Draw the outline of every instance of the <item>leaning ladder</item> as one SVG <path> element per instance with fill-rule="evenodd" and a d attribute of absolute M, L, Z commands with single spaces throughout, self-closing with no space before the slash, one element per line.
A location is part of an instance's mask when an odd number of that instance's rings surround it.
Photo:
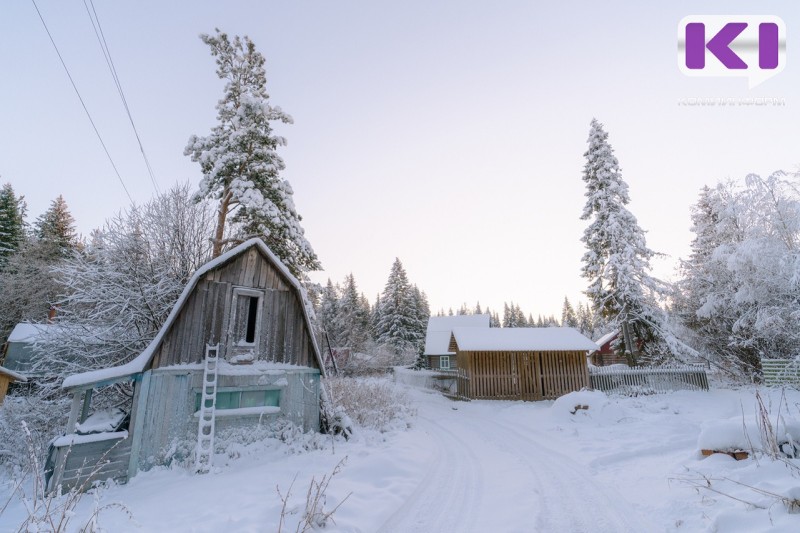
<path fill-rule="evenodd" d="M 210 471 L 212 464 L 214 449 L 215 419 L 215 413 L 218 367 L 218 354 L 219 344 L 206 346 L 203 382 L 198 430 L 198 439 L 196 453 L 195 471 L 199 473 L 206 473 Z"/>

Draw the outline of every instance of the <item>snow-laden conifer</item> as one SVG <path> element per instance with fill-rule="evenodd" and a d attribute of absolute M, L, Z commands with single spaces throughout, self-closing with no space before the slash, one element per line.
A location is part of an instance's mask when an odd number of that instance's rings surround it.
<path fill-rule="evenodd" d="M 26 204 L 22 196 L 17 196 L 11 184 L 6 182 L 0 190 L 0 269 L 2 269 L 9 256 L 13 254 L 19 247 L 23 241 L 25 236 L 25 226 Z"/>
<path fill-rule="evenodd" d="M 419 307 L 420 303 L 415 296 L 413 288 L 409 282 L 406 272 L 400 260 L 396 258 L 392 266 L 390 274 L 380 299 L 380 306 L 376 328 L 376 342 L 391 348 L 399 353 L 416 354 L 424 342 L 424 334 L 420 325 L 421 313 Z"/>
<path fill-rule="evenodd" d="M 640 349 L 652 355 L 664 353 L 668 348 L 664 336 L 663 313 L 654 300 L 663 287 L 650 275 L 650 260 L 655 254 L 646 244 L 645 236 L 635 217 L 626 207 L 629 202 L 628 186 L 622 178 L 621 169 L 602 124 L 593 118 L 588 139 L 589 146 L 584 155 L 586 160 L 582 178 L 586 186 L 586 201 L 581 218 L 590 222 L 582 238 L 587 250 L 583 257 L 582 273 L 589 283 L 586 293 L 595 311 L 610 322 L 611 327 L 622 329 L 619 348 L 629 354 L 634 362 Z"/>
<path fill-rule="evenodd" d="M 260 237 L 297 278 L 304 279 L 304 273 L 321 267 L 300 223 L 302 219 L 295 209 L 292 186 L 279 175 L 286 165 L 276 150 L 287 141 L 273 131 L 272 122 L 292 123 L 292 118 L 278 107 L 270 105 L 266 85 L 265 60 L 248 36 L 230 38 L 218 29 L 214 35 L 202 34 L 201 38 L 210 48 L 217 64 L 217 76 L 226 82 L 223 97 L 217 104 L 217 124 L 206 137 L 191 136 L 184 153 L 200 164 L 203 175 L 197 197 L 217 200 L 216 226 L 213 235 L 213 257 L 219 256 L 226 244 L 239 242 L 253 236 Z M 230 221 L 237 227 L 234 232 L 227 227 Z M 226 239 L 226 232 L 234 235 Z"/>

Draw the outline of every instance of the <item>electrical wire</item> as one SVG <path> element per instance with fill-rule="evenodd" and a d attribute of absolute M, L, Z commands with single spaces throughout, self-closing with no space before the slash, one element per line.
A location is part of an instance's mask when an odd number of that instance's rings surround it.
<path fill-rule="evenodd" d="M 72 77 L 66 64 L 38 7 L 35 0 L 31 0 L 51 42 L 68 77 L 72 86 L 75 91 L 88 118 L 118 179 L 131 203 L 134 203 L 133 199 L 126 186 L 121 176 L 91 115 Z"/>
<path fill-rule="evenodd" d="M 139 134 L 133 119 L 118 75 L 98 16 L 94 5 L 93 0 L 89 0 L 89 4 L 84 0 L 82 0 L 91 21 L 99 44 L 103 52 L 108 67 L 118 91 L 120 97 L 133 130 L 148 172 L 152 184 L 156 193 L 160 193 L 155 176 L 154 172 L 148 158 Z M 91 4 L 91 10 L 88 8 Z"/>

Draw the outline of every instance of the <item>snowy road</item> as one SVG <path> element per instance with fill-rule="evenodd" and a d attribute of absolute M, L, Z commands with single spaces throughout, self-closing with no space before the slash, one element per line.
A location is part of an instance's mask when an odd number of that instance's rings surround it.
<path fill-rule="evenodd" d="M 425 475 L 417 488 L 380 528 L 380 533 L 405 532 L 533 531 L 562 532 L 637 532 L 654 530 L 643 519 L 632 515 L 630 506 L 613 488 L 598 482 L 585 466 L 553 448 L 545 436 L 529 428 L 517 427 L 496 417 L 496 404 L 489 402 L 452 403 L 431 396 L 430 401 L 419 404 L 419 429 L 425 432 L 436 449 Z"/>

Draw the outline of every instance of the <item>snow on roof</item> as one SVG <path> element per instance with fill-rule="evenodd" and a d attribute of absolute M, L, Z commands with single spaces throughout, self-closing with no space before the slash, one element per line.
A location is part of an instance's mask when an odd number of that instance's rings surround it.
<path fill-rule="evenodd" d="M 70 376 L 64 379 L 61 387 L 66 389 L 114 379 L 119 379 L 142 372 L 148 364 L 169 328 L 176 319 L 181 309 L 199 280 L 208 272 L 217 268 L 254 246 L 258 247 L 282 273 L 293 287 L 297 289 L 303 304 L 303 311 L 312 345 L 320 370 L 324 375 L 324 366 L 312 329 L 306 292 L 300 283 L 266 245 L 260 238 L 252 238 L 205 264 L 196 271 L 185 287 L 162 327 L 154 338 L 141 354 L 129 362 L 119 366 L 91 371 Z"/>
<path fill-rule="evenodd" d="M 608 342 L 617 336 L 619 332 L 615 330 L 604 335 L 595 341 L 596 344 L 601 347 Z"/>
<path fill-rule="evenodd" d="M 445 355 L 452 354 L 448 350 L 450 338 L 453 328 L 463 327 L 489 328 L 490 322 L 490 316 L 486 314 L 474 315 L 435 316 L 429 318 L 426 338 L 424 355 Z"/>
<path fill-rule="evenodd" d="M 551 327 L 547 328 L 457 328 L 452 331 L 460 350 L 473 351 L 518 351 L 539 350 L 543 351 L 560 350 L 574 350 L 587 351 L 596 350 L 598 346 L 575 329 L 567 327 Z"/>
<path fill-rule="evenodd" d="M 0 366 L 0 374 L 4 374 L 9 376 L 16 381 L 27 382 L 27 378 L 20 374 Z"/>
<path fill-rule="evenodd" d="M 7 340 L 9 342 L 34 342 L 46 334 L 48 330 L 53 325 L 49 324 L 18 323 L 11 332 Z"/>

